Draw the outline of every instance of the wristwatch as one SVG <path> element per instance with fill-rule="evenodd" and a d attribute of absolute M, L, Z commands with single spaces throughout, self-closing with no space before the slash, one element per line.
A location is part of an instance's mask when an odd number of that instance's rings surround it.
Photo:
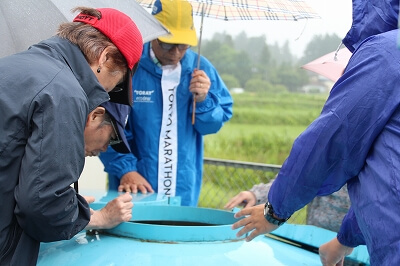
<path fill-rule="evenodd" d="M 290 217 L 289 217 L 285 219 L 281 219 L 277 218 L 274 217 L 274 213 L 272 205 L 268 202 L 265 204 L 264 211 L 264 216 L 268 222 L 272 223 L 272 224 L 280 226 L 281 225 L 285 223 Z"/>

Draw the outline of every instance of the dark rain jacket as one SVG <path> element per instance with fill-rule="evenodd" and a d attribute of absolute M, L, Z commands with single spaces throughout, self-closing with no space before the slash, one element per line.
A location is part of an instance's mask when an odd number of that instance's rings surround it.
<path fill-rule="evenodd" d="M 90 220 L 90 210 L 87 203 L 70 185 L 77 181 L 83 169 L 85 157 L 83 134 L 88 114 L 101 103 L 109 100 L 108 94 L 99 83 L 79 48 L 68 41 L 57 36 L 33 46 L 27 51 L 0 59 L 0 237 L 0 265 L 36 265 L 40 242 L 44 242 L 69 239 L 84 228 Z"/>
<path fill-rule="evenodd" d="M 370 256 L 371 265 L 400 265 L 400 189 L 400 51 L 398 47 L 399 30 L 397 28 L 399 0 L 394 1 L 372 0 L 355 0 L 353 4 L 353 25 L 343 42 L 353 53 L 342 77 L 335 83 L 319 117 L 295 140 L 291 151 L 269 193 L 269 199 L 278 217 L 288 217 L 309 202 L 316 196 L 328 195 L 338 190 L 347 182 L 352 207 L 343 221 L 338 237 L 342 244 L 352 247 L 366 243 Z"/>

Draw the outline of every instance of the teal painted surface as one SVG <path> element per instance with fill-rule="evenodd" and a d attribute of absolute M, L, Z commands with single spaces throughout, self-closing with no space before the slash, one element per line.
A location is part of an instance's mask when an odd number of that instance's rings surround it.
<path fill-rule="evenodd" d="M 133 198 L 132 201 L 135 205 L 165 205 L 180 206 L 180 197 L 173 197 L 169 198 L 156 193 L 150 193 L 146 194 L 138 193 L 136 194 L 131 194 Z M 119 195 L 125 192 L 110 191 L 96 190 L 83 190 L 80 194 L 87 196 L 94 196 L 96 199 L 96 201 L 90 205 L 94 209 L 99 209 L 103 207 L 111 200 L 115 198 Z"/>
<path fill-rule="evenodd" d="M 206 266 L 216 265 L 221 266 L 247 265 L 251 266 L 264 265 L 321 265 L 318 255 L 278 241 L 262 236 L 258 237 L 251 242 L 239 241 L 219 242 L 184 242 L 172 243 L 148 242 L 135 239 L 103 235 L 86 236 L 84 232 L 70 240 L 52 243 L 42 244 L 38 265 L 126 265 L 183 266 L 195 266 L 199 265 Z"/>
<path fill-rule="evenodd" d="M 327 242 L 336 237 L 337 233 L 317 227 L 308 225 L 285 224 L 273 232 L 273 236 L 274 235 L 300 243 L 317 247 Z M 369 255 L 367 249 L 365 245 L 355 248 L 351 254 L 347 257 L 355 261 L 365 263 L 365 265 L 369 265 Z"/>

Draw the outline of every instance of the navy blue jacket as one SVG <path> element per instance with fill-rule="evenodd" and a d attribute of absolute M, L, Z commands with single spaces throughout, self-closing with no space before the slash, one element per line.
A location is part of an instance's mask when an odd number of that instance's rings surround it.
<path fill-rule="evenodd" d="M 33 46 L 26 51 L 0 59 L 0 237 L 0 265 L 36 265 L 40 242 L 44 242 L 69 239 L 84 228 L 90 220 L 90 210 L 87 203 L 70 185 L 77 181 L 83 169 L 85 157 L 83 134 L 88 114 L 101 103 L 109 100 L 108 94 L 99 83 L 79 48 L 68 41 L 57 36 Z"/>

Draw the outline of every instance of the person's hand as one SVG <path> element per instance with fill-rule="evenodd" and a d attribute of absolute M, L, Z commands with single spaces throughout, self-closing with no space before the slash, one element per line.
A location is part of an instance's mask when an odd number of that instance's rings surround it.
<path fill-rule="evenodd" d="M 340 243 L 336 237 L 335 238 L 328 242 L 320 246 L 319 251 L 320 259 L 322 263 L 323 266 L 343 266 L 344 264 L 344 257 L 351 254 L 353 250 L 353 248 L 345 246 Z"/>
<path fill-rule="evenodd" d="M 257 200 L 256 201 L 256 197 L 254 193 L 250 191 L 243 191 L 241 192 L 229 200 L 227 204 L 223 207 L 226 209 L 232 209 L 237 206 L 244 206 L 244 208 L 250 207 L 255 205 Z"/>
<path fill-rule="evenodd" d="M 191 78 L 189 89 L 191 93 L 195 95 L 195 98 L 196 102 L 200 102 L 204 101 L 207 95 L 211 85 L 211 82 L 209 78 L 203 70 L 198 70 L 196 68 L 192 74 L 192 80 Z"/>
<path fill-rule="evenodd" d="M 95 201 L 95 197 L 91 196 L 82 196 L 87 202 L 89 204 L 93 203 Z"/>
<path fill-rule="evenodd" d="M 107 229 L 112 228 L 118 225 L 122 222 L 129 221 L 132 217 L 132 209 L 133 205 L 132 201 L 132 197 L 129 193 L 125 193 L 120 195 L 116 198 L 109 202 L 108 202 L 106 206 L 99 210 L 91 210 L 91 218 L 89 223 L 86 227 L 87 230 L 94 229 Z"/>
<path fill-rule="evenodd" d="M 232 225 L 232 229 L 237 229 L 243 227 L 235 236 L 240 237 L 243 235 L 252 231 L 251 234 L 246 237 L 246 241 L 248 242 L 252 240 L 259 235 L 268 233 L 278 228 L 278 226 L 268 222 L 264 216 L 264 204 L 260 204 L 253 207 L 245 208 L 238 212 L 233 217 L 238 218 L 245 216 L 247 216 Z"/>
<path fill-rule="evenodd" d="M 154 192 L 151 185 L 148 182 L 144 177 L 137 172 L 129 172 L 122 176 L 122 177 L 120 181 L 120 186 L 118 187 L 118 191 L 120 192 L 124 191 L 126 192 L 130 192 L 135 194 L 139 191 L 144 194 L 148 192 Z"/>

